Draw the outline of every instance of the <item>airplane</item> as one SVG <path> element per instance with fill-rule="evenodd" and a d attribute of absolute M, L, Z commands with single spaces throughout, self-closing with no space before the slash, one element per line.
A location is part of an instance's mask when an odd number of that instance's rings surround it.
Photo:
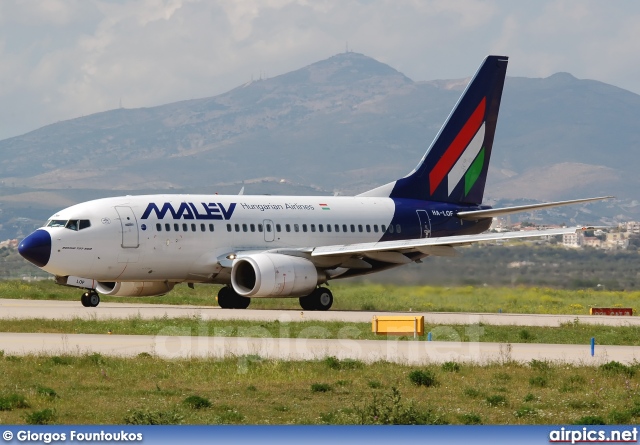
<path fill-rule="evenodd" d="M 165 194 L 115 197 L 84 202 L 59 211 L 19 244 L 19 253 L 30 262 L 55 276 L 56 283 L 85 289 L 80 302 L 86 307 L 96 307 L 100 301 L 100 294 L 111 296 L 153 296 L 165 294 L 182 282 L 192 287 L 197 283 L 223 284 L 217 295 L 218 306 L 228 309 L 246 309 L 253 298 L 276 297 L 297 297 L 303 310 L 328 310 L 333 304 L 333 294 L 324 284 L 332 280 L 372 273 L 414 262 L 420 263 L 427 256 L 456 256 L 456 247 L 479 242 L 575 233 L 579 228 L 565 228 L 526 232 L 486 233 L 494 217 L 520 212 L 606 199 L 610 196 L 494 209 L 482 203 L 508 61 L 508 57 L 491 55 L 486 57 L 415 169 L 403 178 L 354 196 L 298 196 L 198 195 Z"/>

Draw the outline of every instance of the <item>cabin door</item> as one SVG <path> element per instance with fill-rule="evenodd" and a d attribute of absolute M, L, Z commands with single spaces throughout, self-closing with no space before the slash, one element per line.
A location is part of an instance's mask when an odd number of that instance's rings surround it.
<path fill-rule="evenodd" d="M 122 242 L 121 246 L 124 248 L 135 248 L 139 247 L 139 236 L 137 220 L 130 206 L 116 206 L 115 208 L 120 218 L 122 230 Z"/>

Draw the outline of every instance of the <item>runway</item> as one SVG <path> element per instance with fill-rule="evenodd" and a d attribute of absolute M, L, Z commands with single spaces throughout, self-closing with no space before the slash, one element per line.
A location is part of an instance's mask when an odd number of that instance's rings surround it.
<path fill-rule="evenodd" d="M 196 317 L 201 319 L 270 321 L 279 320 L 283 322 L 310 321 L 333 321 L 370 323 L 374 315 L 424 315 L 426 324 L 449 325 L 467 325 L 474 324 L 558 327 L 562 324 L 577 322 L 587 324 L 598 324 L 610 326 L 640 326 L 640 317 L 632 316 L 551 315 L 543 314 L 471 313 L 395 312 L 359 311 L 336 311 L 332 310 L 324 312 L 293 310 L 235 310 L 206 306 L 186 306 L 120 303 L 102 303 L 96 308 L 85 308 L 77 301 L 34 300 L 0 299 L 0 319 L 71 319 L 75 318 L 100 320 L 113 319 L 122 319 L 138 317 L 142 319 Z"/>
<path fill-rule="evenodd" d="M 526 363 L 533 359 L 580 365 L 598 365 L 614 360 L 625 363 L 640 359 L 640 347 L 618 346 L 595 346 L 595 356 L 590 356 L 590 345 L 509 344 L 477 342 L 403 341 L 395 339 L 386 341 L 341 339 L 337 340 L 309 339 L 188 336 L 163 336 L 56 334 L 31 334 L 0 333 L 0 350 L 4 350 L 5 355 L 51 355 L 99 353 L 106 356 L 132 357 L 144 352 L 165 359 L 194 358 L 237 358 L 240 366 L 248 360 L 270 359 L 281 360 L 313 360 L 333 356 L 341 359 L 348 358 L 365 362 L 386 361 L 411 365 L 418 365 L 450 361 L 483 364 L 514 361 Z"/>
<path fill-rule="evenodd" d="M 446 341 L 401 341 L 394 337 L 385 340 L 376 340 L 284 338 L 193 336 L 188 332 L 169 332 L 164 336 L 162 330 L 156 335 L 99 335 L 77 334 L 0 333 L 0 349 L 8 355 L 43 354 L 48 355 L 98 353 L 105 355 L 130 357 L 145 352 L 165 359 L 237 357 L 240 363 L 255 359 L 300 360 L 321 359 L 328 356 L 356 359 L 364 362 L 385 361 L 415 365 L 451 361 L 483 364 L 513 361 L 528 362 L 533 359 L 581 365 L 598 365 L 614 360 L 624 363 L 640 360 L 640 347 L 596 345 L 594 357 L 590 355 L 590 345 L 567 345 Z M 216 307 L 115 303 L 102 303 L 96 308 L 85 308 L 75 301 L 29 300 L 0 299 L 0 319 L 70 319 L 107 320 L 139 317 L 143 319 L 191 317 L 202 319 L 271 321 L 278 320 L 284 323 L 304 321 L 333 321 L 370 323 L 374 315 L 399 315 L 395 313 L 356 311 L 331 311 L 323 312 L 288 310 L 227 310 Z M 425 323 L 441 325 L 443 330 L 448 325 L 472 325 L 483 324 L 556 327 L 564 323 L 574 322 L 615 326 L 634 326 L 640 324 L 640 317 L 629 317 L 464 313 L 428 313 L 413 312 L 404 314 L 425 315 Z"/>

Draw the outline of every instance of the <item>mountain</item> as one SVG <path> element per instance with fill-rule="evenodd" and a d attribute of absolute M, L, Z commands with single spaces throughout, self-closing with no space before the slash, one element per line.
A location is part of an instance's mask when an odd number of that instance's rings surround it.
<path fill-rule="evenodd" d="M 173 191 L 228 192 L 236 194 L 244 181 L 247 193 L 357 193 L 405 175 L 415 166 L 453 107 L 469 79 L 415 82 L 396 70 L 363 54 L 343 53 L 283 75 L 249 82 L 219 96 L 179 102 L 150 108 L 112 110 L 53 124 L 17 137 L 0 141 L 0 207 L 40 206 L 49 209 L 65 202 L 118 193 Z M 598 81 L 577 79 L 564 72 L 545 78 L 506 78 L 486 195 L 491 202 L 510 202 L 520 198 L 535 200 L 562 199 L 614 194 L 626 201 L 602 207 L 603 216 L 634 215 L 640 207 L 633 203 L 640 181 L 636 173 L 640 167 L 640 133 L 636 122 L 640 112 L 640 96 Z"/>

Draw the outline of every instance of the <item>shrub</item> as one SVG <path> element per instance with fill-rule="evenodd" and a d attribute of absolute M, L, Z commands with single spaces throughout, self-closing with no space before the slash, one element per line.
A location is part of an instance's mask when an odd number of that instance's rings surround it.
<path fill-rule="evenodd" d="M 630 411 L 620 411 L 614 410 L 610 413 L 609 418 L 612 424 L 630 424 L 632 416 Z"/>
<path fill-rule="evenodd" d="M 507 401 L 505 396 L 501 395 L 494 395 L 486 397 L 486 401 L 490 406 L 494 406 L 505 405 Z"/>
<path fill-rule="evenodd" d="M 523 401 L 525 402 L 529 402 L 536 401 L 537 399 L 537 397 L 530 393 L 529 393 L 524 397 Z"/>
<path fill-rule="evenodd" d="M 601 417 L 597 416 L 585 416 L 573 422 L 573 425 L 606 425 L 606 423 Z"/>
<path fill-rule="evenodd" d="M 633 377 L 635 373 L 635 368 L 627 366 L 619 362 L 615 361 L 611 361 L 600 366 L 600 369 L 605 372 L 611 374 L 623 374 L 629 377 Z"/>
<path fill-rule="evenodd" d="M 518 418 L 522 417 L 535 415 L 537 412 L 535 408 L 528 406 L 525 405 L 518 409 L 514 414 Z"/>
<path fill-rule="evenodd" d="M 382 425 L 443 425 L 448 423 L 445 419 L 435 414 L 430 410 L 421 411 L 417 409 L 411 400 L 407 405 L 403 403 L 400 391 L 396 388 L 392 386 L 391 393 L 384 397 L 379 399 L 375 394 L 372 401 L 361 408 L 356 408 L 355 412 L 358 424 L 369 425 L 375 424 Z"/>
<path fill-rule="evenodd" d="M 199 409 L 208 408 L 212 406 L 211 402 L 207 399 L 197 395 L 193 395 L 184 399 L 183 403 L 193 409 Z"/>
<path fill-rule="evenodd" d="M 538 387 L 542 388 L 547 386 L 547 381 L 546 377 L 542 376 L 534 376 L 529 379 L 529 384 L 532 386 Z"/>
<path fill-rule="evenodd" d="M 372 381 L 368 381 L 368 386 L 373 389 L 378 389 L 382 387 L 382 383 L 376 380 L 370 380 Z"/>
<path fill-rule="evenodd" d="M 134 410 L 134 411 L 126 415 L 123 420 L 123 424 L 134 425 L 167 425 L 178 424 L 182 422 L 182 416 L 173 411 L 160 411 Z"/>
<path fill-rule="evenodd" d="M 518 335 L 519 339 L 526 342 L 531 340 L 535 338 L 533 334 L 531 334 L 528 330 L 524 329 L 520 331 L 519 331 Z"/>
<path fill-rule="evenodd" d="M 421 371 L 423 370 L 413 370 L 409 375 L 409 379 L 414 385 L 419 386 L 431 387 L 437 384 L 434 373 L 429 370 Z"/>
<path fill-rule="evenodd" d="M 257 390 L 257 389 L 254 385 L 250 385 L 247 387 L 247 391 L 256 392 Z"/>
<path fill-rule="evenodd" d="M 442 364 L 442 367 L 443 371 L 448 372 L 459 372 L 461 368 L 461 367 L 458 363 L 449 361 Z"/>
<path fill-rule="evenodd" d="M 233 423 L 238 423 L 244 421 L 244 416 L 239 412 L 235 409 L 224 405 L 224 411 L 220 415 L 215 418 L 215 423 L 220 423 L 224 424 Z"/>
<path fill-rule="evenodd" d="M 541 371 L 546 371 L 551 369 L 551 367 L 550 363 L 546 360 L 539 360 L 533 359 L 529 362 L 529 366 L 533 369 L 535 369 Z"/>
<path fill-rule="evenodd" d="M 470 388 L 465 388 L 464 392 L 463 390 L 464 395 L 465 395 L 472 398 L 476 398 L 480 397 L 481 394 L 480 391 L 474 388 L 468 387 Z"/>
<path fill-rule="evenodd" d="M 153 357 L 150 353 L 146 352 L 142 352 L 137 355 L 137 357 L 140 359 L 149 359 Z"/>
<path fill-rule="evenodd" d="M 325 358 L 324 363 L 331 369 L 337 370 L 346 369 L 359 369 L 364 366 L 362 362 L 357 360 L 351 359 L 347 359 L 339 360 L 334 356 L 330 356 Z"/>
<path fill-rule="evenodd" d="M 62 357 L 58 356 L 52 356 L 50 360 L 55 365 L 70 365 L 73 363 L 73 359 L 70 357 L 66 356 Z"/>
<path fill-rule="evenodd" d="M 479 415 L 472 413 L 466 413 L 468 414 L 463 414 L 459 416 L 460 421 L 465 425 L 482 425 L 482 421 Z"/>
<path fill-rule="evenodd" d="M 331 386 L 329 384 L 323 383 L 313 383 L 311 386 L 311 391 L 314 392 L 327 392 L 332 390 Z"/>
<path fill-rule="evenodd" d="M 40 411 L 36 411 L 31 413 L 24 416 L 25 422 L 30 425 L 46 425 L 51 423 L 55 419 L 56 415 L 54 410 L 48 408 Z"/>
<path fill-rule="evenodd" d="M 20 409 L 29 408 L 30 406 L 26 400 L 24 396 L 15 393 L 7 396 L 0 397 L 0 411 L 10 411 L 14 409 Z"/>
<path fill-rule="evenodd" d="M 38 386 L 36 390 L 38 394 L 42 396 L 52 398 L 50 399 L 58 398 L 56 391 L 51 388 L 46 387 Z"/>

